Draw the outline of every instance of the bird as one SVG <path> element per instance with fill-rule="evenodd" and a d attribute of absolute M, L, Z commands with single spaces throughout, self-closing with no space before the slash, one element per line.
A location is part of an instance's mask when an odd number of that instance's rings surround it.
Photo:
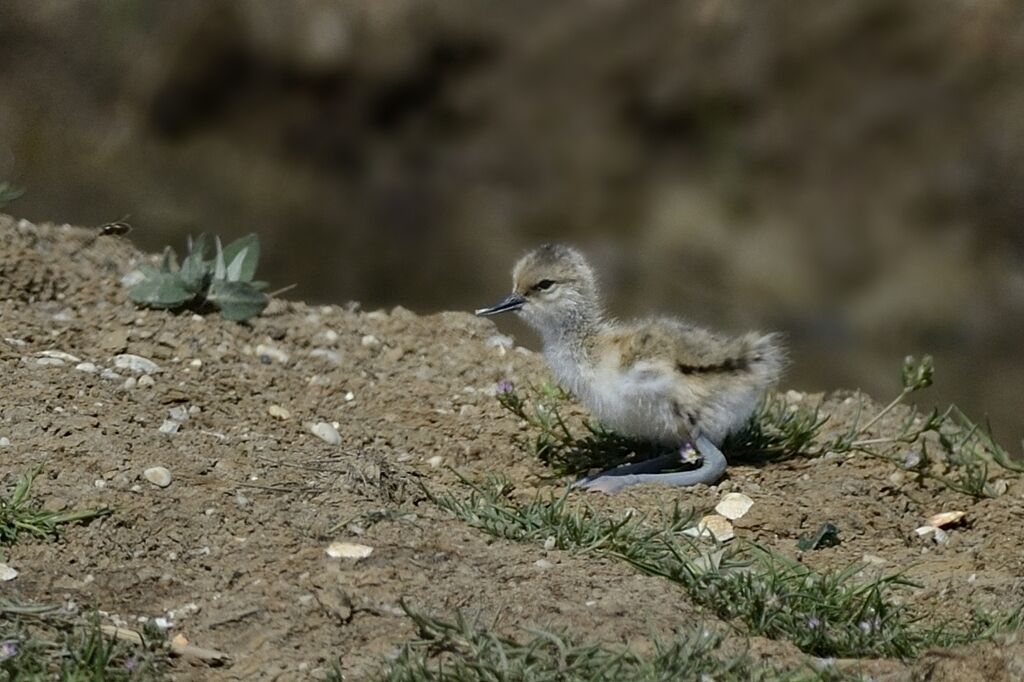
<path fill-rule="evenodd" d="M 683 487 L 716 483 L 724 476 L 728 463 L 719 448 L 728 435 L 745 425 L 768 390 L 777 383 L 788 361 L 780 335 L 751 332 L 737 336 L 723 335 L 674 317 L 660 317 L 620 322 L 605 314 L 595 272 L 581 252 L 566 245 L 546 244 L 527 252 L 514 266 L 512 292 L 498 304 L 474 311 L 479 317 L 514 312 L 539 334 L 545 357 L 558 384 L 580 401 L 604 426 L 620 434 L 673 448 L 672 454 L 645 461 L 625 464 L 575 482 L 576 488 L 611 493 L 635 484 L 654 483 Z M 664 471 L 695 459 L 698 452 L 701 462 L 697 469 L 686 471 Z"/>

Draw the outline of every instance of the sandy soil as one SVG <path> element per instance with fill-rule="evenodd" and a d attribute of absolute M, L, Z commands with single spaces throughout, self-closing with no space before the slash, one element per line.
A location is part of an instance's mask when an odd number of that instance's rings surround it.
<path fill-rule="evenodd" d="M 249 326 L 188 314 L 140 310 L 128 301 L 119 279 L 145 257 L 118 238 L 87 243 L 90 232 L 64 226 L 35 225 L 0 216 L 0 359 L 5 393 L 0 403 L 0 435 L 10 442 L 0 453 L 0 473 L 7 483 L 36 463 L 45 467 L 35 490 L 49 509 L 113 506 L 115 513 L 87 526 L 69 528 L 59 542 L 30 541 L 6 549 L 8 562 L 21 572 L 2 592 L 29 601 L 74 602 L 135 626 L 139 617 L 166 617 L 195 644 L 230 653 L 233 664 L 216 670 L 178 659 L 171 671 L 175 679 L 280 680 L 316 677 L 340 657 L 347 679 L 367 679 L 415 632 L 399 601 L 444 614 L 466 609 L 507 631 L 530 625 L 559 627 L 600 640 L 644 646 L 650 635 L 713 616 L 700 611 L 679 588 L 614 560 L 491 539 L 438 509 L 424 496 L 421 483 L 437 490 L 462 488 L 449 466 L 473 480 L 501 471 L 525 494 L 559 485 L 518 444 L 525 430 L 493 397 L 498 381 L 541 381 L 547 376 L 540 356 L 500 345 L 494 323 L 456 312 L 419 317 L 401 308 L 363 313 L 356 305 L 321 307 L 277 300 Z M 1021 602 L 1024 559 L 1020 551 L 1024 485 L 1014 477 L 1000 498 L 977 501 L 931 484 L 922 487 L 884 462 L 863 457 L 826 457 L 734 466 L 718 487 L 679 491 L 651 487 L 585 499 L 605 509 L 655 512 L 676 502 L 707 511 L 726 491 L 742 491 L 756 501 L 751 512 L 738 522 L 737 534 L 822 569 L 868 560 L 867 572 L 904 570 L 922 586 L 904 597 L 929 617 L 965 620 L 975 608 L 1002 608 Z M 863 661 L 850 664 L 883 679 L 1008 680 L 1024 676 L 1024 645 L 1009 635 L 998 642 L 927 654 L 917 661 Z M 940 545 L 912 534 L 929 514 L 950 509 L 966 510 L 968 523 L 951 531 L 948 544 Z M 826 520 L 841 527 L 842 544 L 799 556 L 794 541 Z M 151 385 L 139 385 L 130 371 L 104 376 L 121 352 L 143 356 L 160 365 Z M 358 562 L 330 559 L 324 549 L 334 539 L 372 545 L 373 555 Z M 799 398 L 823 401 L 836 429 L 853 416 L 850 393 Z M 790 643 L 757 639 L 754 653 L 784 663 L 802 658 Z M 69 352 L 99 371 L 80 371 L 73 362 L 39 364 L 41 351 Z M 310 434 L 310 422 L 336 422 L 342 444 L 330 445 Z M 174 482 L 160 489 L 142 476 L 153 465 L 169 468 Z M 160 427 L 176 407 L 190 414 L 174 435 L 161 434 Z M 270 414 L 271 405 L 286 409 L 286 419 Z"/>

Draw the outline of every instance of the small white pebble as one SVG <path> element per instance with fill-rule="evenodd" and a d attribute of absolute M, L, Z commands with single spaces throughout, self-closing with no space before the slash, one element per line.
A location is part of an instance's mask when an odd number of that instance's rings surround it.
<path fill-rule="evenodd" d="M 171 473 L 167 468 L 160 466 L 147 468 L 143 473 L 144 477 L 152 484 L 162 488 L 168 487 L 172 481 L 172 477 Z"/>
<path fill-rule="evenodd" d="M 366 334 L 361 339 L 361 346 L 369 348 L 375 348 L 380 346 L 380 342 L 378 338 L 371 334 Z"/>
<path fill-rule="evenodd" d="M 88 362 L 82 362 L 75 365 L 74 369 L 84 372 L 90 373 L 94 373 L 98 371 L 98 367 L 94 363 Z"/>
<path fill-rule="evenodd" d="M 106 481 L 102 479 L 98 479 L 94 480 L 94 487 L 98 489 L 104 489 L 106 486 Z"/>
<path fill-rule="evenodd" d="M 114 357 L 114 365 L 119 369 L 124 369 L 142 374 L 150 374 L 160 371 L 160 367 L 153 361 L 137 355 L 129 354 L 121 354 Z"/>
<path fill-rule="evenodd" d="M 555 536 L 548 536 L 545 540 L 544 545 L 544 549 L 549 551 L 555 548 L 557 543 Z"/>
<path fill-rule="evenodd" d="M 5 448 L 10 446 L 11 442 L 9 438 L 7 437 L 0 437 L 0 448 Z"/>
<path fill-rule="evenodd" d="M 137 387 L 138 382 L 135 377 L 128 377 L 124 382 L 121 387 L 126 390 L 131 390 Z"/>
<path fill-rule="evenodd" d="M 355 543 L 339 542 L 336 541 L 329 544 L 325 551 L 328 556 L 332 558 L 345 558 L 357 560 L 365 558 L 372 554 L 373 548 L 369 546 Z"/>
<path fill-rule="evenodd" d="M 551 569 L 554 565 L 553 563 L 545 559 L 539 559 L 533 563 L 535 566 L 542 569 Z"/>
<path fill-rule="evenodd" d="M 325 442 L 332 445 L 337 445 L 341 443 L 341 437 L 337 430 L 332 424 L 325 422 L 320 422 L 312 426 L 311 431 L 313 434 Z"/>
<path fill-rule="evenodd" d="M 64 361 L 58 358 L 46 357 L 41 357 L 35 360 L 38 366 L 51 366 L 55 367 L 62 366 L 66 363 Z"/>
<path fill-rule="evenodd" d="M 265 358 L 283 364 L 287 363 L 291 357 L 286 352 L 276 347 L 264 344 L 258 344 L 255 349 L 256 355 L 262 360 Z"/>
<path fill-rule="evenodd" d="M 354 400 L 355 398 L 355 394 L 351 391 L 346 392 L 346 393 L 344 397 L 345 401 L 350 402 Z"/>
<path fill-rule="evenodd" d="M 197 368 L 197 369 L 202 367 L 203 363 L 201 359 L 195 358 L 196 359 L 192 359 L 189 363 L 189 366 L 193 368 Z"/>
<path fill-rule="evenodd" d="M 159 429 L 160 432 L 165 434 L 172 435 L 177 433 L 180 427 L 180 422 L 173 420 L 167 419 L 169 420 L 164 420 Z"/>
<path fill-rule="evenodd" d="M 168 410 L 168 419 L 181 423 L 188 421 L 191 412 L 183 406 L 180 405 Z"/>
<path fill-rule="evenodd" d="M 137 381 L 137 385 L 141 388 L 151 387 L 156 383 L 152 376 L 148 375 L 144 375 L 139 377 Z"/>
<path fill-rule="evenodd" d="M 38 353 L 39 356 L 57 359 L 70 363 L 77 363 L 81 361 L 81 359 L 75 356 L 65 352 L 57 350 L 46 350 Z"/>
<path fill-rule="evenodd" d="M 0 581 L 9 581 L 14 579 L 18 576 L 19 572 L 5 563 L 0 563 Z"/>
<path fill-rule="evenodd" d="M 269 415 L 282 420 L 288 420 L 291 416 L 290 411 L 283 407 L 275 404 L 268 407 L 268 411 Z"/>
<path fill-rule="evenodd" d="M 324 341 L 328 343 L 336 343 L 339 339 L 339 335 L 334 330 L 328 329 L 322 333 Z"/>
<path fill-rule="evenodd" d="M 433 468 L 437 468 L 443 463 L 444 459 L 441 455 L 436 455 L 429 458 L 426 462 Z"/>

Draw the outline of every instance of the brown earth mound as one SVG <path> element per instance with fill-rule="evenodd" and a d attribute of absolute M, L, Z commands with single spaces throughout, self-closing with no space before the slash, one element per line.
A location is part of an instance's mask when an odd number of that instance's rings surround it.
<path fill-rule="evenodd" d="M 367 679 L 417 632 L 399 602 L 434 613 L 472 612 L 506 633 L 530 626 L 561 628 L 599 641 L 645 647 L 652 637 L 700 620 L 715 624 L 679 587 L 611 558 L 492 539 L 432 504 L 422 490 L 464 492 L 453 468 L 471 481 L 499 471 L 517 486 L 517 495 L 563 488 L 519 443 L 530 434 L 493 398 L 498 381 L 541 382 L 547 375 L 540 356 L 504 345 L 494 324 L 461 312 L 419 317 L 403 309 L 361 313 L 357 305 L 318 307 L 278 299 L 249 325 L 192 315 L 138 309 L 127 300 L 121 278 L 145 258 L 126 243 L 65 226 L 35 225 L 0 216 L 0 360 L 2 376 L 0 473 L 7 484 L 36 464 L 44 468 L 34 490 L 50 510 L 108 506 L 116 512 L 85 526 L 70 527 L 58 542 L 30 540 L 5 549 L 6 561 L 21 573 L 3 588 L 5 597 L 96 608 L 115 623 L 165 617 L 195 644 L 231 654 L 232 665 L 216 669 L 175 658 L 170 669 L 173 679 L 301 679 L 322 675 L 339 658 L 347 679 Z M 742 491 L 754 500 L 752 511 L 737 522 L 737 535 L 822 570 L 867 561 L 866 573 L 903 571 L 921 586 L 903 593 L 907 603 L 931 618 L 966 622 L 974 609 L 1006 608 L 1020 602 L 1024 561 L 1020 552 L 1024 483 L 1012 476 L 999 498 L 976 500 L 932 482 L 919 483 L 878 458 L 829 455 L 764 464 L 734 464 L 721 485 L 681 491 L 647 486 L 611 497 L 573 494 L 607 512 L 634 509 L 652 514 L 678 503 L 706 514 L 727 491 Z M 847 664 L 882 679 L 981 680 L 1021 679 L 1024 649 L 1011 634 L 1000 641 L 927 654 L 917 661 L 860 661 Z M 733 635 L 725 644 L 785 665 L 807 659 L 790 643 Z M 965 510 L 967 523 L 951 530 L 944 545 L 913 533 L 933 512 Z M 821 401 L 831 429 L 842 429 L 857 409 L 851 397 L 788 394 L 790 401 Z M 841 544 L 801 555 L 794 541 L 829 520 L 842 530 Z M 374 553 L 359 561 L 331 559 L 324 549 L 336 539 L 369 545 Z M 123 352 L 148 358 L 160 366 L 151 383 L 114 363 Z M 333 446 L 311 434 L 310 423 L 335 422 L 342 443 Z M 174 480 L 164 489 L 147 481 L 144 470 L 166 466 Z M 179 426 L 173 435 L 160 430 L 169 418 Z M 58 350 L 75 358 L 39 355 Z"/>

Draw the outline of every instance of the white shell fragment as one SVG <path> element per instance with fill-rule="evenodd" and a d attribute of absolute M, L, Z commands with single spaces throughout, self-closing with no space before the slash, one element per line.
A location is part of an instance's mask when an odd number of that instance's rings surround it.
<path fill-rule="evenodd" d="M 80 358 L 65 352 L 57 350 L 46 350 L 38 353 L 38 356 L 61 360 L 70 363 L 77 363 L 82 362 Z"/>
<path fill-rule="evenodd" d="M 119 369 L 124 369 L 143 374 L 152 374 L 160 371 L 160 367 L 154 362 L 146 358 L 137 355 L 129 354 L 121 354 L 114 357 L 114 365 Z"/>
<path fill-rule="evenodd" d="M 933 515 L 927 520 L 927 524 L 936 528 L 943 528 L 947 526 L 955 524 L 965 517 L 965 512 L 961 511 L 951 511 L 947 512 L 943 512 Z"/>
<path fill-rule="evenodd" d="M 336 541 L 329 544 L 326 550 L 326 554 L 332 558 L 343 558 L 357 560 L 368 557 L 372 554 L 373 550 L 370 546 L 354 543 Z"/>
<path fill-rule="evenodd" d="M 172 481 L 172 476 L 170 471 L 166 468 L 161 466 L 147 468 L 143 473 L 144 477 L 152 484 L 162 488 L 168 487 Z"/>
<path fill-rule="evenodd" d="M 19 572 L 5 563 L 0 563 L 0 581 L 9 581 L 15 579 L 19 574 Z"/>
<path fill-rule="evenodd" d="M 727 493 L 722 499 L 715 508 L 716 512 L 727 519 L 734 520 L 741 518 L 748 512 L 753 505 L 753 500 L 749 497 L 741 493 Z"/>
<path fill-rule="evenodd" d="M 696 526 L 683 531 L 683 533 L 692 537 L 711 537 L 720 542 L 725 542 L 736 537 L 731 522 L 723 516 L 715 514 L 703 516 Z"/>
<path fill-rule="evenodd" d="M 319 422 L 311 427 L 311 432 L 316 436 L 325 442 L 332 445 L 337 445 L 341 443 L 341 438 L 337 430 L 332 424 L 325 422 Z"/>

